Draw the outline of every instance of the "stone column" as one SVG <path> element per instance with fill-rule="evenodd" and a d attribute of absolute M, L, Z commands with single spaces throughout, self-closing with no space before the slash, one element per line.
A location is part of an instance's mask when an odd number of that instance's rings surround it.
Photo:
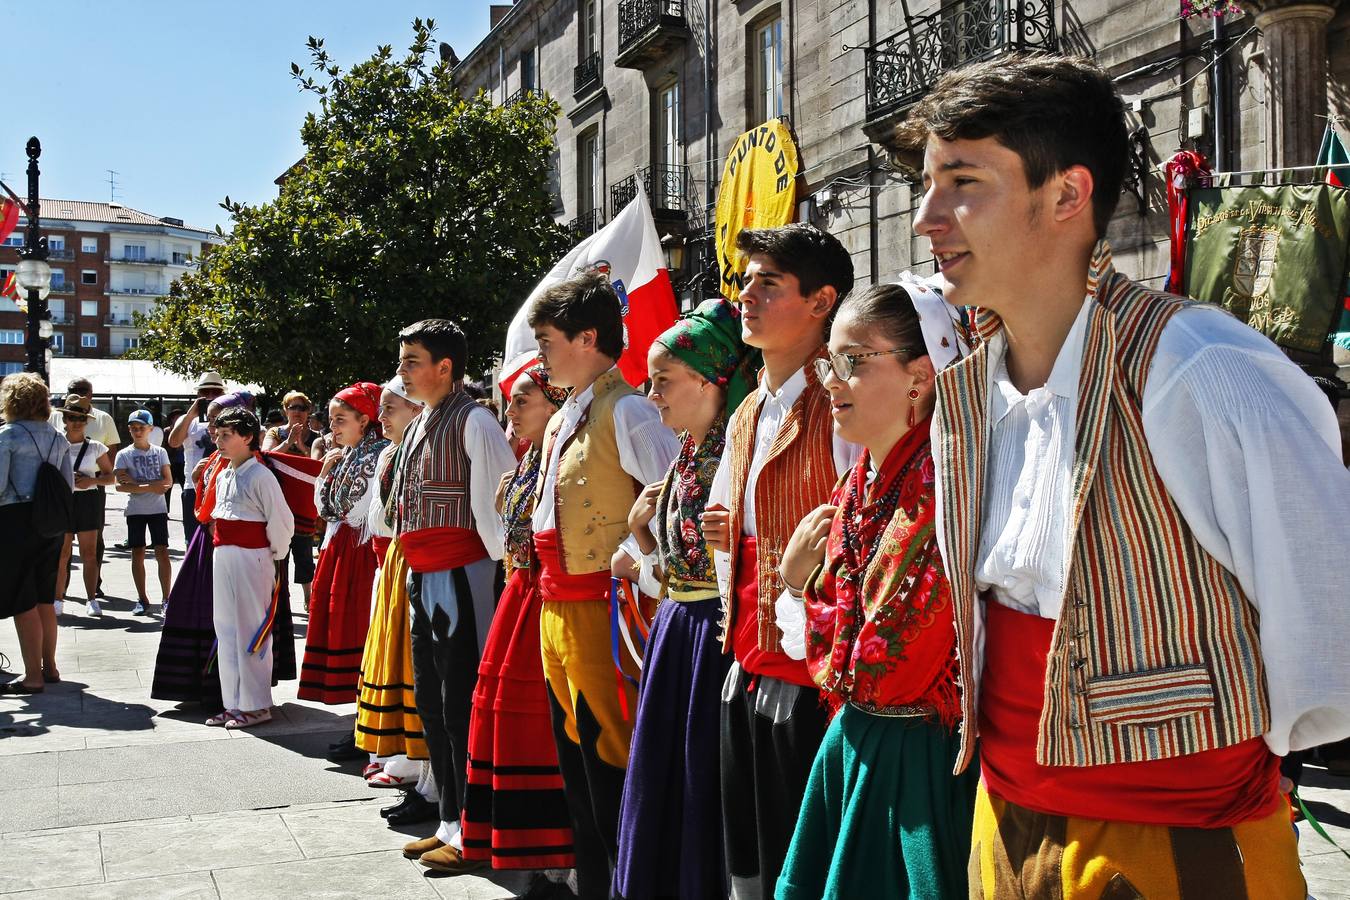
<path fill-rule="evenodd" d="M 1326 26 L 1334 16 L 1337 0 L 1289 3 L 1284 0 L 1247 0 L 1241 5 L 1255 13 L 1255 23 L 1262 35 L 1267 91 L 1265 110 L 1265 133 L 1267 166 L 1277 168 L 1310 165 L 1314 163 L 1326 122 L 1327 102 L 1327 57 Z"/>

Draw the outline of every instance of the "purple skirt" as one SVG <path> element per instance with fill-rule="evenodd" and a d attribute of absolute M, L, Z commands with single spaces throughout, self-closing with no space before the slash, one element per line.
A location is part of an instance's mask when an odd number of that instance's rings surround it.
<path fill-rule="evenodd" d="M 655 617 L 646 653 L 620 816 L 619 854 L 615 873 L 614 895 L 625 900 L 660 897 L 701 898 L 726 896 L 721 819 L 719 764 L 720 693 L 732 658 L 722 653 L 717 631 L 722 602 L 714 598 L 690 603 L 663 601 Z"/>

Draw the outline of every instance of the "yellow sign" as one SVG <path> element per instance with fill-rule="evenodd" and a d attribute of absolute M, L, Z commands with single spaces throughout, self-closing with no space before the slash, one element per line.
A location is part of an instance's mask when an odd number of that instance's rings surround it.
<path fill-rule="evenodd" d="M 715 210 L 715 242 L 717 251 L 721 293 L 733 303 L 741 291 L 745 264 L 736 248 L 737 235 L 744 229 L 776 227 L 794 221 L 796 205 L 796 180 L 799 173 L 799 158 L 789 127 L 780 119 L 774 119 L 739 136 L 725 162 Z"/>

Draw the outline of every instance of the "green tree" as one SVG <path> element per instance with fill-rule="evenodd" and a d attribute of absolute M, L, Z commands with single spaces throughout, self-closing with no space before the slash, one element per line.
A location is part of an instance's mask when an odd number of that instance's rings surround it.
<path fill-rule="evenodd" d="M 567 232 L 553 221 L 548 171 L 558 107 L 552 100 L 534 95 L 507 106 L 495 106 L 484 93 L 469 99 L 458 94 L 446 64 L 427 65 L 435 22 L 418 20 L 408 54 L 399 60 L 387 45 L 346 73 L 326 54 L 322 40 L 310 37 L 311 70 L 290 66 L 300 89 L 317 95 L 318 111 L 307 116 L 301 130 L 306 155 L 284 177 L 277 200 L 254 206 L 224 199 L 233 227 L 223 244 L 212 249 L 146 320 L 139 355 L 187 377 L 214 367 L 230 378 L 263 385 L 270 393 L 295 386 L 320 397 L 357 379 L 383 381 L 395 372 L 398 329 L 419 319 L 433 316 L 455 319 L 469 336 L 471 372 L 487 371 L 503 345 L 506 325 L 535 282 L 567 247 Z"/>

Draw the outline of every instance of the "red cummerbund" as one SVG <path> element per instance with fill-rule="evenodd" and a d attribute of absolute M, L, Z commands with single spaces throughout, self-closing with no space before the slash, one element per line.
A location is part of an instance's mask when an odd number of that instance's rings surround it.
<path fill-rule="evenodd" d="M 759 610 L 757 538 L 741 535 L 738 545 L 733 587 L 736 599 L 733 645 L 734 654 L 742 669 L 754 675 L 767 676 L 805 687 L 816 687 L 803 660 L 794 660 L 781 652 L 767 651 L 759 647 Z"/>
<path fill-rule="evenodd" d="M 540 566 L 539 577 L 539 587 L 541 598 L 546 601 L 584 601 L 607 600 L 609 596 L 611 575 L 608 569 L 597 572 L 577 575 L 570 574 L 565 571 L 561 547 L 556 528 L 534 533 L 533 543 Z"/>
<path fill-rule="evenodd" d="M 373 535 L 371 537 L 371 545 L 375 558 L 377 566 L 382 566 L 386 557 L 388 549 L 392 542 L 392 538 L 389 538 Z"/>
<path fill-rule="evenodd" d="M 261 549 L 270 547 L 265 522 L 222 519 L 214 519 L 213 542 L 215 546 L 236 546 L 249 549 Z"/>
<path fill-rule="evenodd" d="M 985 663 L 980 695 L 979 730 L 982 777 L 990 794 L 1040 813 L 1175 827 L 1220 828 L 1271 815 L 1279 805 L 1279 760 L 1259 737 L 1229 747 L 1161 760 L 1082 767 L 1041 765 L 1035 760 L 1048 654 L 1055 625 L 1054 620 L 1013 610 L 989 599 L 986 603 Z"/>
<path fill-rule="evenodd" d="M 488 557 L 487 551 L 476 530 L 451 527 L 436 527 L 402 534 L 400 538 L 406 561 L 414 573 L 437 572 L 464 566 Z"/>

